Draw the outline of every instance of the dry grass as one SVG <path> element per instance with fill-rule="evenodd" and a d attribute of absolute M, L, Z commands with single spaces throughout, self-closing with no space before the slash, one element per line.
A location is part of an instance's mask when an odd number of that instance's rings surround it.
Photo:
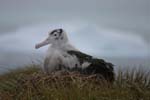
<path fill-rule="evenodd" d="M 150 75 L 148 72 L 144 72 L 141 70 L 137 70 L 123 71 L 119 70 L 116 75 L 116 80 L 112 83 L 108 83 L 107 81 L 97 78 L 96 75 L 87 76 L 79 74 L 80 73 L 72 72 L 72 73 L 60 71 L 60 72 L 53 73 L 50 75 L 45 75 L 41 70 L 38 65 L 32 65 L 22 69 L 17 69 L 8 73 L 1 75 L 0 76 L 0 100 L 150 100 Z"/>

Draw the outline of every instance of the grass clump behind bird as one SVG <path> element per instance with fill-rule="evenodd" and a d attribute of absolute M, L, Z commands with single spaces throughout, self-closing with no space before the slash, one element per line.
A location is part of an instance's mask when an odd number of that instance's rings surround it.
<path fill-rule="evenodd" d="M 49 75 L 44 74 L 41 69 L 39 65 L 34 65 L 34 64 L 28 66 L 24 68 L 13 70 L 7 73 L 0 75 L 0 100 L 150 100 L 150 73 L 139 70 L 128 70 L 124 71 L 120 70 L 116 73 L 116 77 L 114 82 L 112 83 L 108 83 L 107 81 L 100 79 L 94 75 L 82 75 L 77 72 L 72 72 L 58 71 Z"/>

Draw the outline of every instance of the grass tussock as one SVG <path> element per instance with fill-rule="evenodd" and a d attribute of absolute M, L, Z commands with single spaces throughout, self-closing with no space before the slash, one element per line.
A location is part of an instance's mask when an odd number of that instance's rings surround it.
<path fill-rule="evenodd" d="M 124 71 L 120 70 L 116 73 L 116 80 L 112 83 L 108 83 L 107 81 L 97 78 L 96 75 L 87 76 L 74 72 L 65 72 L 61 71 L 47 75 L 43 73 L 38 65 L 32 65 L 25 68 L 13 70 L 11 72 L 0 75 L 0 100 L 150 100 L 150 74 L 149 72 L 145 72 L 141 70 L 128 70 Z"/>

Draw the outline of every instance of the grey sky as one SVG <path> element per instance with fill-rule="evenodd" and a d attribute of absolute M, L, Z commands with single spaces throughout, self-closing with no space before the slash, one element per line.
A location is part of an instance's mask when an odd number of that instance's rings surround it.
<path fill-rule="evenodd" d="M 49 28 L 62 27 L 66 29 L 69 34 L 68 34 L 72 43 L 81 50 L 94 55 L 105 56 L 133 56 L 135 57 L 140 56 L 145 57 L 150 55 L 149 48 L 150 50 L 150 0 L 0 0 L 0 56 L 4 57 L 0 58 L 0 63 L 8 57 L 8 52 L 15 54 L 24 52 L 25 54 L 28 53 L 42 52 L 46 50 L 44 48 L 40 51 L 34 51 L 34 44 L 42 40 L 47 34 L 46 34 Z"/>
<path fill-rule="evenodd" d="M 18 27 L 20 27 L 20 25 L 32 24 L 41 22 L 45 21 L 50 22 L 58 22 L 64 20 L 71 19 L 73 20 L 78 18 L 79 19 L 94 23 L 112 28 L 119 28 L 125 30 L 130 30 L 135 31 L 144 37 L 148 40 L 149 36 L 150 28 L 149 29 L 150 23 L 150 1 L 148 0 L 0 0 L 0 10 L 1 14 L 0 19 L 0 30 L 3 31 L 8 31 L 8 27 L 10 29 L 14 29 Z"/>

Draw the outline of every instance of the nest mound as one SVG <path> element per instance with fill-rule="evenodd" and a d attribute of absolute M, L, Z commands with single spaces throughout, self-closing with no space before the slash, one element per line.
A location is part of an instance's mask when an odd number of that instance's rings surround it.
<path fill-rule="evenodd" d="M 48 75 L 47 74 L 39 73 L 34 73 L 31 75 L 24 77 L 18 79 L 18 83 L 19 83 L 22 89 L 22 87 L 26 88 L 30 86 L 31 87 L 37 90 L 38 91 L 40 91 L 38 87 L 42 85 L 45 86 L 49 85 L 47 86 L 53 87 L 53 86 L 57 88 L 58 87 L 68 87 L 73 85 L 77 85 L 77 84 L 82 88 L 89 85 L 90 84 L 94 84 L 93 86 L 97 88 L 104 85 L 110 86 L 112 83 L 109 82 L 99 75 L 95 74 L 91 75 L 87 75 L 81 74 L 78 72 L 59 71 L 55 71 L 57 72 L 54 72 Z"/>

